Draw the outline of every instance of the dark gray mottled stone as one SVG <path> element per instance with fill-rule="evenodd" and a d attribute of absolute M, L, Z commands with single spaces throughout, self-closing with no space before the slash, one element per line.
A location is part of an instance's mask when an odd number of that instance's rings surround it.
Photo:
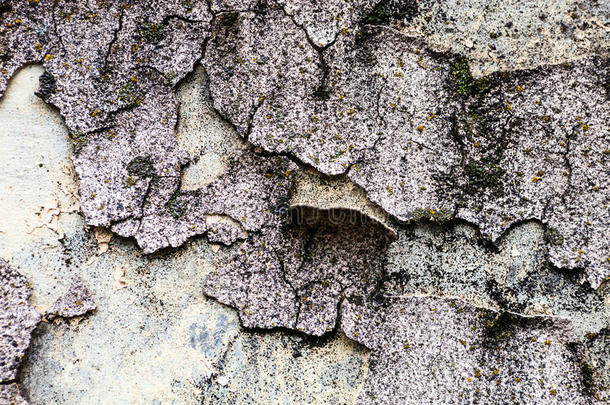
<path fill-rule="evenodd" d="M 222 15 L 215 23 L 223 34 L 213 37 L 203 62 L 210 75 L 210 92 L 218 111 L 235 125 L 241 135 L 269 152 L 289 154 L 327 174 L 348 173 L 350 178 L 365 189 L 372 200 L 401 221 L 420 219 L 422 210 L 432 210 L 446 217 L 458 216 L 479 226 L 485 235 L 495 241 L 512 224 L 529 219 L 538 219 L 560 235 L 570 234 L 559 243 L 551 243 L 551 261 L 560 267 L 587 267 L 589 284 L 597 288 L 609 274 L 605 229 L 608 193 L 603 187 L 607 156 L 607 128 L 602 124 L 608 120 L 607 58 L 589 58 L 573 64 L 473 79 L 466 60 L 429 51 L 424 44 L 391 28 L 359 22 L 350 29 L 345 28 L 326 45 L 313 44 L 309 34 L 290 24 L 290 18 L 273 7 L 263 11 Z M 582 142 L 581 152 L 572 151 Z M 273 38 L 283 38 L 275 44 Z"/>
<path fill-rule="evenodd" d="M 216 243 L 221 243 L 227 246 L 230 246 L 238 240 L 244 240 L 247 238 L 247 234 L 243 229 L 239 223 L 231 219 L 229 221 L 215 222 L 209 223 L 209 216 L 207 219 L 208 232 L 207 230 L 208 241 Z"/>
<path fill-rule="evenodd" d="M 34 1 L 12 1 L 2 0 L 0 4 L 0 20 L 2 24 L 0 28 L 0 94 L 4 93 L 10 78 L 19 68 L 25 64 L 40 61 L 54 45 L 57 40 L 52 17 L 52 12 L 54 1 L 50 0 Z"/>
<path fill-rule="evenodd" d="M 560 403 L 590 404 L 590 397 L 584 392 L 580 377 L 578 357 L 571 344 L 569 324 L 552 318 L 538 317 L 527 318 L 514 314 L 497 312 L 472 306 L 459 300 L 430 297 L 405 297 L 355 303 L 348 302 L 345 306 L 342 327 L 348 336 L 372 349 L 371 364 L 367 381 L 359 397 L 359 403 L 389 404 L 394 403 L 469 403 L 481 401 L 489 403 L 547 403 L 556 401 Z"/>
<path fill-rule="evenodd" d="M 610 313 L 607 306 L 608 285 L 596 290 L 580 283 L 582 273 L 570 273 L 548 266 L 546 258 L 548 254 L 544 228 L 536 223 L 530 222 L 510 230 L 498 243 L 498 250 L 485 248 L 484 241 L 474 228 L 463 224 L 444 227 L 434 224 L 410 227 L 399 232 L 398 240 L 389 247 L 384 290 L 385 294 L 392 296 L 412 295 L 422 293 L 438 296 L 457 296 L 479 306 L 506 310 L 529 315 L 547 315 L 569 319 L 573 324 L 577 336 L 583 341 L 587 333 L 598 332 L 610 322 Z"/>
<path fill-rule="evenodd" d="M 610 357 L 608 357 L 610 344 L 610 329 L 607 327 L 597 333 L 591 333 L 587 335 L 587 340 L 585 343 L 584 355 L 580 364 L 582 376 L 582 381 L 586 389 L 591 392 L 596 399 L 601 400 L 608 400 L 610 396 L 609 392 L 610 388 Z"/>

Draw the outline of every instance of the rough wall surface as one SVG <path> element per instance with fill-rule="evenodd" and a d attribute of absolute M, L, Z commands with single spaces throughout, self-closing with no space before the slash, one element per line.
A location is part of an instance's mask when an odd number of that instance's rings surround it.
<path fill-rule="evenodd" d="M 0 2 L 0 117 L 4 125 L 0 209 L 0 258 L 11 264 L 4 265 L 2 337 L 19 343 L 2 345 L 0 399 L 5 402 L 58 403 L 399 403 L 600 403 L 608 399 L 610 306 L 610 6 L 605 1 L 524 1 L 332 0 L 254 0 L 85 2 L 31 0 Z M 17 376 L 17 370 L 35 327 L 33 342 Z M 33 287 L 33 303 L 44 320 L 27 303 Z"/>

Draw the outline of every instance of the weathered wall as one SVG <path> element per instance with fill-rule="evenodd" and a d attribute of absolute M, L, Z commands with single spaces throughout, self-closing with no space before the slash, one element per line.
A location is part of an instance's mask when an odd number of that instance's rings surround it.
<path fill-rule="evenodd" d="M 334 1 L 322 4 L 307 1 L 117 2 L 78 3 L 42 1 L 0 2 L 0 89 L 6 90 L 0 100 L 0 254 L 4 297 L 0 298 L 1 360 L 0 402 L 51 403 L 518 403 L 600 403 L 607 399 L 609 382 L 610 272 L 610 135 L 608 2 Z"/>

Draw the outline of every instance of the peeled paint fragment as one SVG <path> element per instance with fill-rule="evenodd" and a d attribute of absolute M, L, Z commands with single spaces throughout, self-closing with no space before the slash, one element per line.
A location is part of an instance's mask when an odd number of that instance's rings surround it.
<path fill-rule="evenodd" d="M 15 380 L 18 368 L 30 344 L 31 334 L 41 319 L 40 314 L 28 303 L 32 289 L 25 277 L 8 265 L 4 260 L 0 258 L 0 384 Z"/>
<path fill-rule="evenodd" d="M 208 215 L 206 218 L 208 240 L 213 243 L 221 243 L 228 246 L 234 243 L 238 240 L 245 240 L 248 235 L 239 222 L 227 216 L 213 215 Z"/>
<path fill-rule="evenodd" d="M 50 306 L 45 315 L 49 319 L 51 320 L 57 317 L 67 318 L 71 318 L 84 315 L 87 313 L 96 309 L 96 305 L 92 296 L 86 287 L 83 281 L 80 277 L 75 277 L 72 282 L 68 290 Z"/>
<path fill-rule="evenodd" d="M 241 251 L 229 265 L 214 271 L 207 277 L 204 288 L 205 293 L 239 310 L 241 322 L 247 327 L 271 329 L 277 327 L 285 327 L 313 335 L 321 336 L 335 329 L 341 301 L 346 297 L 376 288 L 383 274 L 383 254 L 394 235 L 382 224 L 355 211 L 345 210 L 319 210 L 307 207 L 294 207 L 288 213 L 287 224 L 264 228 L 258 233 L 251 234 L 241 247 Z"/>

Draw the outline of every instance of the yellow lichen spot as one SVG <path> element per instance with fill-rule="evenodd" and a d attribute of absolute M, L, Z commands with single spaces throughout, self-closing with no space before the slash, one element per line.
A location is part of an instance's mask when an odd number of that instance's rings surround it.
<path fill-rule="evenodd" d="M 424 130 L 424 126 L 423 125 L 419 125 L 417 128 L 418 131 L 421 132 Z"/>
<path fill-rule="evenodd" d="M 516 89 L 517 93 L 520 93 L 524 91 L 522 90 L 524 90 L 522 86 L 518 85 L 517 84 Z"/>
<path fill-rule="evenodd" d="M 519 377 L 515 377 L 514 381 L 517 383 L 521 382 L 521 379 Z"/>
<path fill-rule="evenodd" d="M 262 94 L 261 94 L 258 99 L 258 102 L 259 104 L 263 102 L 265 98 L 266 97 Z"/>
<path fill-rule="evenodd" d="M 513 110 L 513 106 L 509 104 L 508 103 L 506 107 L 507 111 L 511 111 Z"/>
<path fill-rule="evenodd" d="M 547 338 L 544 342 L 544 344 L 548 346 L 551 345 L 551 341 L 548 339 Z"/>
<path fill-rule="evenodd" d="M 423 60 L 424 59 L 420 56 L 417 61 L 416 63 L 421 67 L 425 69 L 427 68 L 427 66 Z"/>
<path fill-rule="evenodd" d="M 555 389 L 550 389 L 549 392 L 551 396 L 556 396 L 556 392 L 557 393 Z"/>
<path fill-rule="evenodd" d="M 46 54 L 44 58 L 46 62 L 47 61 L 51 60 L 55 57 L 51 54 Z"/>
<path fill-rule="evenodd" d="M 536 183 L 541 180 L 541 178 L 537 176 L 536 176 L 532 178 L 532 183 Z"/>
<path fill-rule="evenodd" d="M 480 142 L 476 142 L 475 144 L 474 142 L 474 147 L 479 148 L 481 146 Z"/>
<path fill-rule="evenodd" d="M 492 372 L 493 375 L 496 376 L 499 374 L 499 369 L 497 368 L 495 368 Z"/>

